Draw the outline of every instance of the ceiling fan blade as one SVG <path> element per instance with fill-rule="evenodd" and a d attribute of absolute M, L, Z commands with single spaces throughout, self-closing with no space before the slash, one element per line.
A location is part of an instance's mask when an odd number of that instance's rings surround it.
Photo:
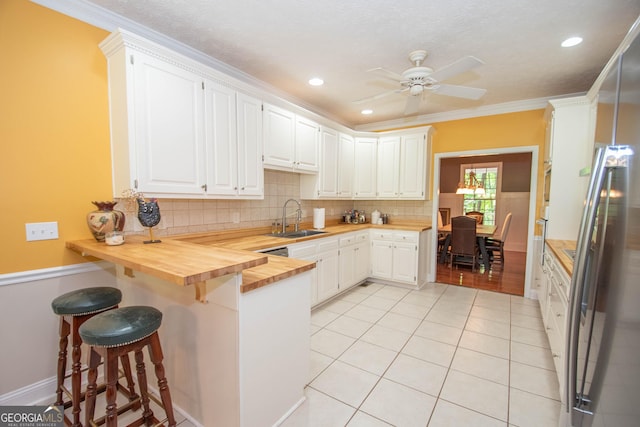
<path fill-rule="evenodd" d="M 403 76 L 399 74 L 385 69 L 380 67 L 376 68 L 375 68 L 367 70 L 367 72 L 372 72 L 377 74 L 382 77 L 401 82 L 406 80 Z"/>
<path fill-rule="evenodd" d="M 442 95 L 450 96 L 474 100 L 478 100 L 486 93 L 486 89 L 475 88 L 471 87 L 454 85 L 446 84 L 437 84 L 427 88 L 429 91 Z"/>
<path fill-rule="evenodd" d="M 456 75 L 461 74 L 485 63 L 472 56 L 466 56 L 446 66 L 435 71 L 429 75 L 429 78 L 438 81 L 443 81 Z"/>
<path fill-rule="evenodd" d="M 359 104 L 368 102 L 382 98 L 396 93 L 400 93 L 404 91 L 404 89 L 396 89 L 398 90 L 393 90 L 384 92 L 373 96 L 354 101 L 351 101 L 355 104 Z"/>
<path fill-rule="evenodd" d="M 422 93 L 418 94 L 420 95 L 411 95 L 407 97 L 407 102 L 405 107 L 404 116 L 409 115 L 417 113 L 419 108 L 420 103 L 422 99 Z"/>

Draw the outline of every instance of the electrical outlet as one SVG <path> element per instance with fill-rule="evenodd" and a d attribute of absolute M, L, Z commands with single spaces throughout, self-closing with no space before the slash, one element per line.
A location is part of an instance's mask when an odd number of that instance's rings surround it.
<path fill-rule="evenodd" d="M 26 241 L 50 240 L 58 239 L 58 222 L 42 222 L 40 223 L 25 223 L 26 233 Z"/>

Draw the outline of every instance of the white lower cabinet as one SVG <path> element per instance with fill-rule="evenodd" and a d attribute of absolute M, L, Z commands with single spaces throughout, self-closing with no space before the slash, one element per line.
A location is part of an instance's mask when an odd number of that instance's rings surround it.
<path fill-rule="evenodd" d="M 543 321 L 551 350 L 553 360 L 558 378 L 561 396 L 565 395 L 564 391 L 566 386 L 564 376 L 566 359 L 567 355 L 565 349 L 567 326 L 566 328 L 568 303 L 567 301 L 570 278 L 562 266 L 555 257 L 547 245 L 544 256 L 543 276 L 540 291 L 539 299 Z"/>
<path fill-rule="evenodd" d="M 426 281 L 428 257 L 420 255 L 428 255 L 427 232 L 419 232 L 384 230 L 373 229 L 371 233 L 371 277 L 410 285 L 419 286 Z M 418 262 L 423 257 L 423 263 Z"/>
<path fill-rule="evenodd" d="M 369 275 L 369 231 L 357 232 L 345 234 L 340 238 L 339 245 L 339 258 L 340 262 L 339 271 L 339 290 L 341 291 L 349 288 L 365 280 Z"/>
<path fill-rule="evenodd" d="M 317 239 L 288 246 L 289 253 L 289 257 L 309 261 L 316 262 L 316 267 L 313 271 L 313 277 L 311 287 L 311 306 L 316 305 L 326 300 L 339 292 L 339 259 L 338 254 L 339 242 L 338 237 L 326 237 L 328 238 Z"/>

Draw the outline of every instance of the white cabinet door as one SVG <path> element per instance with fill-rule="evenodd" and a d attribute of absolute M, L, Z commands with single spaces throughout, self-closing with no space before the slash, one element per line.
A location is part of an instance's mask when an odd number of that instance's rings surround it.
<path fill-rule="evenodd" d="M 417 267 L 418 251 L 417 244 L 413 243 L 394 242 L 393 255 L 392 280 L 400 282 L 415 284 L 417 281 Z"/>
<path fill-rule="evenodd" d="M 205 81 L 205 136 L 207 151 L 207 185 L 206 190 L 208 194 L 223 195 L 236 195 L 238 190 L 237 177 L 237 160 L 238 162 L 236 123 L 236 92 L 228 87 L 209 81 Z"/>
<path fill-rule="evenodd" d="M 336 197 L 338 186 L 338 167 L 339 145 L 338 132 L 332 129 L 323 127 L 321 132 L 320 157 L 320 168 L 318 176 L 318 197 Z M 315 178 L 311 177 L 309 179 L 313 180 Z"/>
<path fill-rule="evenodd" d="M 355 141 L 355 164 L 354 197 L 360 199 L 372 199 L 376 197 L 376 170 L 377 148 L 377 138 L 371 138 L 357 137 Z"/>
<path fill-rule="evenodd" d="M 346 134 L 340 133 L 339 138 L 338 163 L 337 170 L 337 196 L 340 198 L 353 198 L 353 189 L 355 157 L 355 142 L 354 138 Z"/>
<path fill-rule="evenodd" d="M 361 282 L 370 276 L 370 246 L 369 231 L 356 234 L 356 244 L 354 249 L 355 257 L 354 266 L 355 264 L 355 283 Z"/>
<path fill-rule="evenodd" d="M 320 127 L 317 123 L 300 116 L 296 116 L 295 123 L 295 162 L 294 166 L 297 172 L 318 172 L 319 166 L 318 158 L 319 156 Z"/>
<path fill-rule="evenodd" d="M 319 246 L 317 258 L 317 286 L 318 302 L 324 301 L 339 292 L 339 259 L 337 245 L 337 241 L 334 249 L 323 251 L 322 252 Z"/>
<path fill-rule="evenodd" d="M 241 93 L 237 93 L 237 130 L 238 152 L 238 165 L 237 169 L 238 179 L 238 194 L 242 196 L 253 196 L 264 197 L 264 174 L 262 160 L 263 145 L 262 112 L 262 102 L 259 100 Z"/>
<path fill-rule="evenodd" d="M 133 88 L 125 88 L 126 91 L 133 90 L 133 110 L 130 123 L 123 125 L 136 127 L 133 141 L 125 141 L 134 147 L 135 157 L 132 163 L 136 169 L 132 177 L 135 182 L 130 182 L 128 188 L 135 187 L 139 191 L 149 193 L 168 193 L 203 194 L 205 182 L 205 162 L 203 118 L 203 79 L 191 72 L 153 57 L 137 52 L 130 55 L 133 72 Z M 114 161 L 114 174 L 121 173 L 116 169 L 120 166 L 117 157 Z M 117 138 L 116 134 L 128 131 L 124 129 L 114 129 L 112 137 Z M 112 115 L 122 113 L 114 111 L 114 102 L 112 98 Z"/>
<path fill-rule="evenodd" d="M 378 144 L 378 149 L 377 188 L 377 198 L 398 198 L 398 191 L 400 159 L 400 136 L 386 137 L 380 138 Z"/>
<path fill-rule="evenodd" d="M 295 158 L 295 114 L 281 108 L 271 105 L 265 103 L 263 115 L 264 120 L 263 124 L 264 142 L 264 167 L 273 166 L 278 168 L 293 169 Z"/>
<path fill-rule="evenodd" d="M 391 280 L 393 276 L 393 242 L 389 240 L 372 240 L 370 262 L 371 260 L 371 272 L 373 277 Z"/>
<path fill-rule="evenodd" d="M 351 245 L 349 246 L 340 248 L 339 257 L 339 287 L 341 291 L 347 289 L 356 283 L 355 261 L 356 263 L 355 245 Z"/>
<path fill-rule="evenodd" d="M 426 147 L 426 133 L 419 133 L 417 134 L 402 136 L 401 141 L 401 154 L 399 172 L 399 198 L 404 199 L 425 199 L 426 183 L 427 160 L 425 155 Z"/>

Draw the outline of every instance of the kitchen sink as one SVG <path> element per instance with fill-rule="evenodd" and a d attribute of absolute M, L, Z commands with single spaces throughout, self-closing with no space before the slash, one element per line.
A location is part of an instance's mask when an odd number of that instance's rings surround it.
<path fill-rule="evenodd" d="M 299 230 L 301 231 L 296 231 L 281 233 L 272 233 L 267 236 L 286 238 L 298 238 L 311 236 L 326 233 L 325 231 L 311 230 Z"/>

